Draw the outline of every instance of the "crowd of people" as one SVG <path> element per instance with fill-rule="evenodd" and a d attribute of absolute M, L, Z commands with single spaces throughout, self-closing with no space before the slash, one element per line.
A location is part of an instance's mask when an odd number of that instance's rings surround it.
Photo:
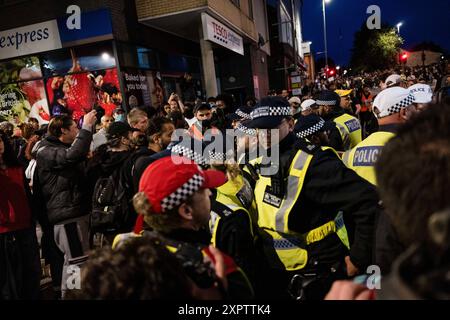
<path fill-rule="evenodd" d="M 450 104 L 432 101 L 442 84 L 432 81 L 444 75 L 437 66 L 408 70 L 403 74 L 390 71 L 306 83 L 300 96 L 290 96 L 289 91 L 271 92 L 259 100 L 249 96 L 243 106 L 235 106 L 231 96 L 225 95 L 185 103 L 174 92 L 160 108 L 134 108 L 126 112 L 120 107 L 98 119 L 95 110 L 85 114 L 82 123 L 63 113 L 55 116 L 41 128 L 33 118 L 16 127 L 6 122 L 0 124 L 0 292 L 1 299 L 40 299 L 41 260 L 50 267 L 54 299 L 280 299 L 285 300 L 450 298 L 448 289 L 450 205 L 448 194 L 450 179 Z M 369 271 L 374 265 L 380 271 L 375 278 Z M 81 269 L 78 287 L 74 276 Z"/>

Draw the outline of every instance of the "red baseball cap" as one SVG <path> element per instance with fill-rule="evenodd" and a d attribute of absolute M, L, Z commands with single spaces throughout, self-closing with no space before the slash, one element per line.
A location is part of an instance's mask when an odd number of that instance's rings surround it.
<path fill-rule="evenodd" d="M 224 173 L 216 170 L 203 170 L 196 164 L 192 161 L 186 158 L 172 155 L 158 160 L 151 164 L 144 172 L 140 180 L 139 187 L 139 191 L 145 193 L 150 202 L 154 213 L 162 213 L 167 210 L 170 210 L 178 206 L 200 189 L 213 188 L 219 187 L 227 181 L 226 177 Z"/>

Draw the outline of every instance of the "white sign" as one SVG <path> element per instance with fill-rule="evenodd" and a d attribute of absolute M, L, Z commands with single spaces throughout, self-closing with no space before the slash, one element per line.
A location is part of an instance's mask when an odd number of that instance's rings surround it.
<path fill-rule="evenodd" d="M 242 55 L 244 55 L 243 41 L 242 37 L 218 21 L 207 14 L 203 13 L 202 16 L 202 20 L 204 39 L 211 41 Z"/>
<path fill-rule="evenodd" d="M 299 76 L 294 76 L 296 77 L 291 77 L 291 82 L 294 83 L 300 83 L 301 81 L 301 77 Z"/>
<path fill-rule="evenodd" d="M 310 43 L 308 42 L 303 42 L 302 45 L 302 50 L 304 54 L 306 54 L 310 53 Z"/>
<path fill-rule="evenodd" d="M 292 95 L 299 96 L 297 95 L 301 95 L 302 92 L 300 88 L 296 88 L 298 89 L 293 89 L 292 91 Z"/>
<path fill-rule="evenodd" d="M 31 54 L 38 52 L 48 51 L 62 48 L 56 19 L 44 22 L 8 30 L 0 31 L 0 60 L 3 59 Z"/>

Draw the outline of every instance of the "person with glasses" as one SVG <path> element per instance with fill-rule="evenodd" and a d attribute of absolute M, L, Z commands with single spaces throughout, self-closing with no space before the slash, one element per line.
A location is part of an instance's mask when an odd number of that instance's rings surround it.
<path fill-rule="evenodd" d="M 250 128 L 257 129 L 259 146 L 267 152 L 247 164 L 245 169 L 255 180 L 251 182 L 258 211 L 258 225 L 264 252 L 270 266 L 266 280 L 266 287 L 271 296 L 299 299 L 322 299 L 334 280 L 350 277 L 364 271 L 371 262 L 372 254 L 374 217 L 378 212 L 378 198 L 374 187 L 346 168 L 333 150 L 322 148 L 294 135 L 294 123 L 289 103 L 281 97 L 267 97 L 262 99 L 251 114 L 252 118 L 246 125 Z"/>

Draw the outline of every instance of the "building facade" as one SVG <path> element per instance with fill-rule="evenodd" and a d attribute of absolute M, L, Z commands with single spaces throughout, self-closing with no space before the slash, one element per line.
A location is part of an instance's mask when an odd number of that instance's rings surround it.
<path fill-rule="evenodd" d="M 269 59 L 269 83 L 271 89 L 279 91 L 283 89 L 289 89 L 294 95 L 298 93 L 298 87 L 300 86 L 299 77 L 303 81 L 306 77 L 306 66 L 304 62 L 301 16 L 302 4 L 302 0 L 268 0 L 267 6 L 269 30 L 269 34 L 271 42 L 271 55 Z"/>
<path fill-rule="evenodd" d="M 205 99 L 220 93 L 229 93 L 233 95 L 237 104 L 242 104 L 246 96 L 264 96 L 268 89 L 267 57 L 270 53 L 270 43 L 258 45 L 259 35 L 268 39 L 266 4 L 263 0 L 208 1 L 98 0 L 86 0 L 70 1 L 63 0 L 17 1 L 12 0 L 0 3 L 0 112 L 0 121 L 6 120 L 20 122 L 28 115 L 39 118 L 40 122 L 45 122 L 57 110 L 68 107 L 77 119 L 94 107 L 110 112 L 115 106 L 120 105 L 127 110 L 135 106 L 160 107 L 172 92 L 176 92 L 186 101 L 193 101 L 197 98 Z"/>

